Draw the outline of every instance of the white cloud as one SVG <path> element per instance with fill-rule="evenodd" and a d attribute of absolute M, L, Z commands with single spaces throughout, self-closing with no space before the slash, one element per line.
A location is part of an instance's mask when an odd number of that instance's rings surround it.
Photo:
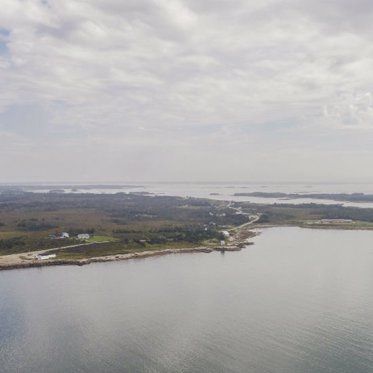
<path fill-rule="evenodd" d="M 254 178 L 271 179 L 270 160 L 260 163 L 264 154 L 277 159 L 273 166 L 284 179 L 293 179 L 302 167 L 294 161 L 288 162 L 294 155 L 289 149 L 310 152 L 311 156 L 302 158 L 306 165 L 312 165 L 311 159 L 319 159 L 326 154 L 338 156 L 335 149 L 324 149 L 315 155 L 312 150 L 317 148 L 320 138 L 311 136 L 300 149 L 296 145 L 308 133 L 319 133 L 322 138 L 335 139 L 346 130 L 372 131 L 372 117 L 373 48 L 371 44 L 371 24 L 366 21 L 373 8 L 368 1 L 289 1 L 271 0 L 256 2 L 241 1 L 121 0 L 4 0 L 0 17 L 0 28 L 10 33 L 1 43 L 6 45 L 7 53 L 0 53 L 0 120 L 1 140 L 7 134 L 34 145 L 35 156 L 28 170 L 30 179 L 41 163 L 46 170 L 45 178 L 57 178 L 53 165 L 66 159 L 60 149 L 69 149 L 72 166 L 66 173 L 66 178 L 75 178 L 91 157 L 100 156 L 108 177 L 149 179 L 134 169 L 147 170 L 147 164 L 158 161 L 164 166 L 158 171 L 158 178 L 174 179 L 193 178 L 221 179 L 220 170 L 225 170 L 226 176 L 245 179 L 231 163 L 249 160 L 247 166 Z M 11 128 L 6 112 L 15 108 L 27 111 L 32 105 L 45 113 L 36 132 L 25 130 L 32 125 L 24 119 Z M 4 180 L 26 172 L 22 160 L 27 158 L 31 148 L 21 146 L 13 170 L 4 173 Z M 343 140 L 340 147 L 346 149 L 349 159 L 359 159 L 359 144 Z M 0 148 L 2 168 L 7 167 L 10 160 L 5 150 Z M 41 139 L 60 151 L 40 148 Z M 220 158 L 220 168 L 210 171 L 215 158 Z M 319 173 L 322 179 L 333 166 L 335 162 Z M 166 147 L 172 151 L 172 160 L 161 151 Z M 178 174 L 176 165 L 182 166 L 188 171 Z M 118 175 L 117 170 L 121 163 L 124 171 Z M 343 178 L 343 169 L 339 169 L 338 177 Z M 197 157 L 204 157 L 205 162 L 199 162 Z M 97 145 L 105 148 L 97 153 Z M 251 166 L 257 160 L 258 168 Z"/>

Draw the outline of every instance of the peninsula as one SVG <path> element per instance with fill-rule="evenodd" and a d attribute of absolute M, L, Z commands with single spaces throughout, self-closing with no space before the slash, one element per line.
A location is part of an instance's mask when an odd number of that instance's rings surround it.
<path fill-rule="evenodd" d="M 222 201 L 198 198 L 189 198 L 145 195 L 136 193 L 96 194 L 62 193 L 37 193 L 9 190 L 0 193 L 0 269 L 23 268 L 56 265 L 84 265 L 90 263 L 123 260 L 178 253 L 225 251 L 237 251 L 250 244 L 248 240 L 256 234 L 254 228 L 262 228 L 270 226 L 296 226 L 308 228 L 339 229 L 373 229 L 373 209 L 366 209 L 328 205 L 307 204 L 299 205 L 269 205 L 244 202 Z"/>

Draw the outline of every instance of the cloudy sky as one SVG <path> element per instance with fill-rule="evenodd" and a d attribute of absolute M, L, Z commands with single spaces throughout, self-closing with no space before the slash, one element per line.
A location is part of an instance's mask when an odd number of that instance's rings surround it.
<path fill-rule="evenodd" d="M 351 181 L 373 182 L 371 167 L 373 155 L 373 2 L 369 0 L 50 0 L 1 0 L 0 27 L 0 182 L 25 181 L 242 181 Z"/>

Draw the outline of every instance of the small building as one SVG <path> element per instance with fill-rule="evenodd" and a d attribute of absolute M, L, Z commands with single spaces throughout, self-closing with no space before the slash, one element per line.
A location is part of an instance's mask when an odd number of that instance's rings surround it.
<path fill-rule="evenodd" d="M 222 231 L 223 236 L 227 238 L 231 236 L 230 235 L 229 232 L 225 230 L 226 231 Z"/>
<path fill-rule="evenodd" d="M 37 257 L 38 260 L 46 260 L 56 258 L 56 254 L 38 254 Z"/>
<path fill-rule="evenodd" d="M 81 233 L 83 234 L 79 234 L 78 233 L 77 238 L 81 240 L 86 240 L 90 238 L 90 235 L 87 233 Z"/>
<path fill-rule="evenodd" d="M 322 224 L 338 224 L 351 223 L 354 221 L 351 219 L 321 219 L 320 222 Z"/>
<path fill-rule="evenodd" d="M 69 238 L 70 237 L 69 233 L 65 232 L 62 232 L 61 234 L 61 238 Z"/>
<path fill-rule="evenodd" d="M 223 240 L 220 241 L 220 246 L 224 246 L 225 245 L 225 241 Z"/>

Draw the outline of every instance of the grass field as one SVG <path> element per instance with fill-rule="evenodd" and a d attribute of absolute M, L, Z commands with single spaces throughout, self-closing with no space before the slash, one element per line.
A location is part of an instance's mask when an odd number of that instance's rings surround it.
<path fill-rule="evenodd" d="M 109 242 L 107 241 L 112 242 L 119 241 L 118 239 L 112 236 L 104 235 L 91 235 L 89 239 L 85 240 L 84 241 L 84 242 L 89 243 L 95 243 Z"/>
<path fill-rule="evenodd" d="M 132 243 L 128 244 L 118 241 L 113 241 L 108 243 L 104 242 L 98 243 L 94 243 L 91 245 L 86 245 L 53 251 L 49 253 L 54 253 L 57 255 L 57 259 L 82 259 L 112 255 L 127 254 L 137 252 L 162 250 L 167 249 L 190 248 L 198 246 L 199 245 L 188 242 L 167 243 L 160 245 L 151 245 Z"/>

